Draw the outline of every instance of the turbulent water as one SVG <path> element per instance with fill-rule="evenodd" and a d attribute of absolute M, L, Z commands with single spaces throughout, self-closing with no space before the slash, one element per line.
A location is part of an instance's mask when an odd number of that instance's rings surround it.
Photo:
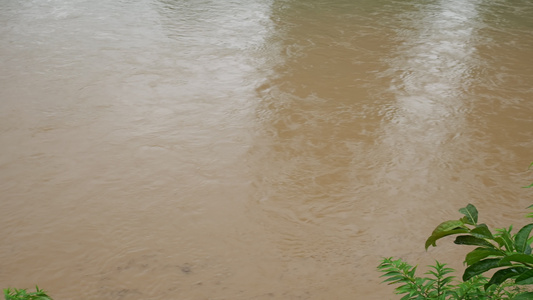
<path fill-rule="evenodd" d="M 533 172 L 526 169 L 533 160 L 533 2 L 522 0 L 412 0 L 244 0 L 36 1 L 0 0 L 0 287 L 43 288 L 55 299 L 243 299 L 395 299 L 393 288 L 381 283 L 376 267 L 382 257 L 398 256 L 422 267 L 438 259 L 460 270 L 465 249 L 444 240 L 426 253 L 423 242 L 439 222 L 461 216 L 456 210 L 471 202 L 480 209 L 480 220 L 494 227 L 523 224 L 533 191 L 521 187 L 533 182 Z"/>

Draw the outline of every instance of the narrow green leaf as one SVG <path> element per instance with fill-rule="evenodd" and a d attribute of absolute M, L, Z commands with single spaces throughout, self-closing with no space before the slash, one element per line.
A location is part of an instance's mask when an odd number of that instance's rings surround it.
<path fill-rule="evenodd" d="M 447 232 L 453 230 L 463 228 L 463 229 L 467 229 L 462 221 L 458 220 L 451 220 L 443 222 L 436 227 L 432 233 L 432 235 L 435 235 L 443 232 Z"/>
<path fill-rule="evenodd" d="M 394 284 L 400 282 L 407 282 L 409 281 L 404 278 L 406 277 L 400 276 L 392 276 L 394 277 L 390 277 L 382 281 L 382 283 L 386 283 L 389 282 L 389 284 Z"/>
<path fill-rule="evenodd" d="M 461 235 L 463 236 L 458 236 L 454 242 L 455 244 L 462 245 L 469 245 L 482 246 L 494 249 L 496 249 L 494 245 L 487 241 L 483 239 L 468 235 Z"/>
<path fill-rule="evenodd" d="M 533 269 L 525 269 L 524 267 L 525 271 L 523 272 L 516 278 L 515 283 L 520 285 L 529 284 L 533 284 Z"/>
<path fill-rule="evenodd" d="M 394 276 L 401 275 L 401 273 L 396 271 L 389 271 L 391 272 L 387 272 L 387 273 L 380 276 L 381 277 L 389 277 Z"/>
<path fill-rule="evenodd" d="M 430 237 L 426 241 L 425 245 L 426 251 L 431 245 L 436 246 L 436 241 L 439 239 L 450 235 L 462 233 L 466 233 L 470 230 L 465 227 L 463 222 L 459 220 L 449 220 L 451 221 L 446 221 L 438 225 L 432 233 Z"/>
<path fill-rule="evenodd" d="M 449 283 L 453 280 L 454 280 L 455 276 L 451 276 L 447 277 L 441 280 L 441 284 L 444 285 L 448 284 Z"/>
<path fill-rule="evenodd" d="M 525 251 L 522 253 L 530 255 L 531 253 L 532 255 L 532 249 L 530 245 L 531 245 L 531 242 L 528 240 L 530 239 L 528 239 Z"/>
<path fill-rule="evenodd" d="M 466 268 L 463 275 L 463 281 L 466 281 L 475 276 L 483 273 L 491 269 L 500 267 L 503 266 L 498 263 L 502 259 L 496 258 L 490 258 L 492 259 L 488 259 L 482 260 Z"/>
<path fill-rule="evenodd" d="M 504 248 L 508 251 L 513 251 L 514 249 L 512 241 L 511 241 L 507 238 L 500 237 L 496 237 L 495 236 L 494 241 L 497 242 L 500 248 Z"/>
<path fill-rule="evenodd" d="M 501 259 L 500 263 L 503 265 L 508 264 L 511 262 L 516 262 L 528 264 L 533 264 L 533 256 L 531 255 L 523 254 L 517 253 L 519 254 L 513 254 L 505 257 Z"/>
<path fill-rule="evenodd" d="M 428 238 L 425 243 L 425 248 L 426 250 L 430 247 L 428 246 L 432 246 L 436 247 L 436 241 L 444 237 L 451 235 L 466 233 L 470 232 L 469 231 L 468 229 L 454 229 L 456 230 L 452 230 L 445 232 L 441 232 L 441 233 L 437 235 L 433 235 Z"/>
<path fill-rule="evenodd" d="M 495 272 L 489 282 L 485 285 L 485 289 L 492 285 L 499 285 L 508 279 L 517 276 L 521 275 L 520 274 L 519 270 L 516 269 L 518 268 L 506 268 L 508 269 L 497 270 L 499 271 Z"/>
<path fill-rule="evenodd" d="M 465 258 L 465 263 L 469 266 L 481 260 L 490 256 L 503 256 L 503 253 L 497 250 L 489 248 L 482 247 L 478 247 L 472 251 L 467 254 Z"/>
<path fill-rule="evenodd" d="M 414 275 L 416 271 L 417 267 L 416 266 L 412 268 L 408 273 L 408 275 L 412 278 L 414 278 Z"/>
<path fill-rule="evenodd" d="M 528 244 L 527 242 L 530 234 L 533 229 L 533 223 L 529 223 L 531 224 L 526 225 L 520 229 L 516 236 L 514 246 L 515 244 L 515 249 L 519 252 L 524 253 L 527 248 Z"/>
<path fill-rule="evenodd" d="M 512 298 L 512 300 L 529 300 L 533 299 L 533 292 L 523 292 L 525 293 L 521 293 Z"/>
<path fill-rule="evenodd" d="M 471 234 L 476 237 L 481 238 L 493 239 L 494 238 L 491 232 L 486 224 L 480 224 L 470 231 Z"/>
<path fill-rule="evenodd" d="M 478 212 L 475 206 L 471 204 L 469 204 L 464 208 L 462 208 L 458 211 L 465 215 L 468 221 L 467 224 L 474 225 L 476 225 L 478 220 Z"/>

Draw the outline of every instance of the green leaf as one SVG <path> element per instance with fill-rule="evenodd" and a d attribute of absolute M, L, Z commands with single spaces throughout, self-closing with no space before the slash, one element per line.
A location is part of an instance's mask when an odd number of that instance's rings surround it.
<path fill-rule="evenodd" d="M 430 237 L 426 240 L 425 247 L 426 251 L 431 245 L 436 246 L 436 241 L 439 239 L 450 235 L 462 233 L 468 233 L 469 229 L 465 227 L 463 222 L 459 220 L 449 220 L 451 221 L 446 221 L 438 225 L 432 233 Z"/>
<path fill-rule="evenodd" d="M 501 259 L 500 264 L 504 265 L 506 264 L 510 264 L 511 261 L 516 262 L 528 264 L 533 264 L 533 256 L 525 254 L 517 253 L 518 254 L 513 254 L 505 257 Z"/>
<path fill-rule="evenodd" d="M 384 283 L 391 282 L 388 284 L 394 284 L 400 282 L 408 282 L 408 280 L 403 276 L 392 276 L 394 277 L 390 277 L 382 281 L 382 283 Z"/>
<path fill-rule="evenodd" d="M 530 246 L 532 242 L 531 239 L 531 238 L 527 240 L 527 245 L 525 251 L 522 253 L 527 254 L 532 254 L 532 250 L 531 246 Z"/>
<path fill-rule="evenodd" d="M 408 273 L 409 277 L 414 278 L 414 275 L 416 271 L 417 267 L 416 266 L 412 268 Z"/>
<path fill-rule="evenodd" d="M 482 260 L 466 268 L 463 275 L 463 281 L 466 281 L 475 276 L 483 273 L 491 269 L 501 267 L 499 263 L 501 259 L 497 258 L 490 258 L 492 259 L 488 259 Z"/>
<path fill-rule="evenodd" d="M 504 247 L 508 251 L 514 251 L 514 244 L 512 240 L 511 233 L 512 229 L 512 225 L 507 229 L 495 229 L 498 231 L 498 235 L 494 238 L 494 242 L 495 241 L 499 244 L 500 248 Z"/>
<path fill-rule="evenodd" d="M 467 224 L 474 225 L 476 225 L 478 220 L 478 212 L 475 206 L 471 204 L 469 204 L 464 208 L 462 208 L 458 211 L 460 212 L 466 216 Z"/>
<path fill-rule="evenodd" d="M 496 249 L 494 245 L 487 241 L 483 239 L 472 236 L 466 235 L 461 235 L 463 236 L 458 236 L 454 242 L 455 244 L 462 245 L 469 245 L 482 246 L 487 247 L 492 249 Z"/>
<path fill-rule="evenodd" d="M 465 258 L 465 262 L 468 266 L 473 264 L 481 260 L 490 256 L 503 256 L 503 253 L 497 250 L 483 247 L 478 247 L 472 251 L 467 254 Z"/>
<path fill-rule="evenodd" d="M 500 248 L 504 248 L 510 251 L 512 251 L 512 243 L 510 240 L 502 238 L 503 237 L 496 237 L 495 236 L 494 241 L 497 242 Z M 509 250 L 510 248 L 511 250 Z"/>
<path fill-rule="evenodd" d="M 527 242 L 530 234 L 533 229 L 533 223 L 529 223 L 531 224 L 526 225 L 520 229 L 516 236 L 514 246 L 515 244 L 515 249 L 519 252 L 524 253 L 527 248 L 528 244 Z"/>
<path fill-rule="evenodd" d="M 513 277 L 520 275 L 520 273 L 518 269 L 513 267 L 511 268 L 504 269 L 496 271 L 488 283 L 485 285 L 485 289 L 492 285 L 499 285 L 505 281 L 506 280 Z"/>
<path fill-rule="evenodd" d="M 533 292 L 523 292 L 525 293 L 521 293 L 516 296 L 511 299 L 513 300 L 529 300 L 533 299 Z"/>
<path fill-rule="evenodd" d="M 486 224 L 480 224 L 470 231 L 471 234 L 476 237 L 481 238 L 493 239 L 494 238 L 491 232 Z"/>
<path fill-rule="evenodd" d="M 529 268 L 531 269 L 525 269 L 527 270 L 523 272 L 516 278 L 515 283 L 521 285 L 529 284 L 533 284 L 533 269 Z"/>
<path fill-rule="evenodd" d="M 453 281 L 455 277 L 456 276 L 448 276 L 450 277 L 445 277 L 445 278 L 441 280 L 441 284 L 444 285 L 445 285 Z"/>

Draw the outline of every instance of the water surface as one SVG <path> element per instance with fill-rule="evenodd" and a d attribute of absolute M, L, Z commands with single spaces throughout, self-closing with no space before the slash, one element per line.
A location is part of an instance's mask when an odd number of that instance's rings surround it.
<path fill-rule="evenodd" d="M 0 4 L 0 230 L 0 286 L 30 288 L 37 284 L 59 299 L 393 299 L 392 288 L 381 284 L 376 267 L 381 257 L 395 256 L 423 266 L 437 259 L 460 269 L 466 248 L 454 247 L 450 239 L 425 252 L 424 241 L 439 222 L 460 216 L 457 210 L 471 202 L 481 210 L 481 221 L 493 226 L 521 225 L 533 192 L 521 188 L 533 179 L 527 167 L 533 160 L 533 72 L 533 5 L 528 1 L 374 1 L 269 0 L 195 1 L 173 0 L 113 1 L 4 1 Z"/>

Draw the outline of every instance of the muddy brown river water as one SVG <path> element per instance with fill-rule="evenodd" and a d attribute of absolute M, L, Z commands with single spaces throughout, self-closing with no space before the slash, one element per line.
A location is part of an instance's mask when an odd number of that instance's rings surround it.
<path fill-rule="evenodd" d="M 46 0 L 0 0 L 0 287 L 32 288 L 36 283 L 56 299 L 134 299 L 227 300 L 296 299 L 398 299 L 390 286 L 382 285 L 376 267 L 382 257 L 398 256 L 422 267 L 437 259 L 461 270 L 466 250 L 447 240 L 425 252 L 424 241 L 439 222 L 461 216 L 456 210 L 471 202 L 479 208 L 481 221 L 496 227 L 525 224 L 526 207 L 532 203 L 533 190 L 520 188 L 533 181 L 533 172 L 526 169 L 533 160 L 533 2 L 525 0 L 431 0 L 427 1 L 359 0 L 138 0 Z"/>

